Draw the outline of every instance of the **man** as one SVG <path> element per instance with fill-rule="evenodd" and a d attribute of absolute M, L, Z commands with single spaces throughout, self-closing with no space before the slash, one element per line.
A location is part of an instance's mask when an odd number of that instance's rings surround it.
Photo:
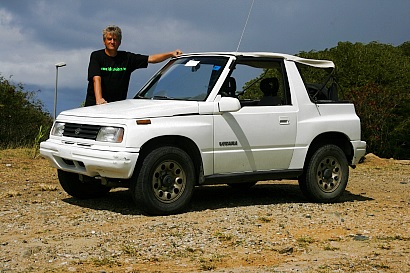
<path fill-rule="evenodd" d="M 121 29 L 117 26 L 108 26 L 103 31 L 103 41 L 105 48 L 91 53 L 88 71 L 88 85 L 85 106 L 97 105 L 120 100 L 126 99 L 127 95 L 130 78 L 133 71 L 140 68 L 146 68 L 149 63 L 158 63 L 172 57 L 177 57 L 182 54 L 181 50 L 175 50 L 171 52 L 157 54 L 148 56 L 124 51 L 117 51 L 121 44 L 122 34 Z"/>

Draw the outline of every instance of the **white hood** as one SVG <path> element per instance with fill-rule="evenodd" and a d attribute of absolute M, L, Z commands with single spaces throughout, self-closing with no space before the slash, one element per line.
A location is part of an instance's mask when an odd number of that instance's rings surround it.
<path fill-rule="evenodd" d="M 130 99 L 128 100 L 114 102 L 106 104 L 86 107 L 79 108 L 65 111 L 60 114 L 59 117 L 73 116 L 78 117 L 87 117 L 104 118 L 121 119 L 150 118 L 156 117 L 171 116 L 186 114 L 198 114 L 198 102 L 196 101 L 157 100 L 141 99 Z"/>

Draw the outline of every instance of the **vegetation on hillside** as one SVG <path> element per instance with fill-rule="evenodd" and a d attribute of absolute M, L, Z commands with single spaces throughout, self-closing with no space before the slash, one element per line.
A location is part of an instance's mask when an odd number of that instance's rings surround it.
<path fill-rule="evenodd" d="M 25 91 L 22 84 L 15 85 L 8 80 L 1 76 L 0 77 L 0 148 L 32 147 L 37 145 L 42 140 L 46 139 L 50 128 L 52 124 L 52 119 L 49 114 L 44 109 L 42 102 L 36 98 L 36 92 L 32 91 Z"/>

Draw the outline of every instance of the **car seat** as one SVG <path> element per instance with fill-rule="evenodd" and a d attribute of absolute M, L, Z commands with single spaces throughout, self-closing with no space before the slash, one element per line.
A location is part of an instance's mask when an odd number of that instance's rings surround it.
<path fill-rule="evenodd" d="M 271 77 L 273 78 L 267 78 L 263 79 L 260 83 L 260 89 L 263 93 L 264 95 L 260 100 L 257 105 L 266 106 L 281 105 L 281 100 L 277 95 L 279 88 L 279 82 L 277 78 L 275 77 Z"/>

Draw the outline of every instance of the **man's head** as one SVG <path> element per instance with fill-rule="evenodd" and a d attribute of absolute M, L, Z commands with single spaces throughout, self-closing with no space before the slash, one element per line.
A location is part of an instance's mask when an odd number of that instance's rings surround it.
<path fill-rule="evenodd" d="M 107 34 L 115 35 L 118 41 L 121 42 L 122 38 L 122 32 L 120 28 L 120 27 L 113 25 L 109 25 L 104 29 L 102 33 L 103 35 L 103 40 L 105 40 L 107 36 Z"/>
<path fill-rule="evenodd" d="M 120 28 L 119 27 L 114 25 L 110 25 L 105 28 L 102 33 L 103 35 L 103 41 L 106 48 L 106 49 L 111 50 L 117 50 L 121 43 L 122 36 L 122 32 Z"/>

